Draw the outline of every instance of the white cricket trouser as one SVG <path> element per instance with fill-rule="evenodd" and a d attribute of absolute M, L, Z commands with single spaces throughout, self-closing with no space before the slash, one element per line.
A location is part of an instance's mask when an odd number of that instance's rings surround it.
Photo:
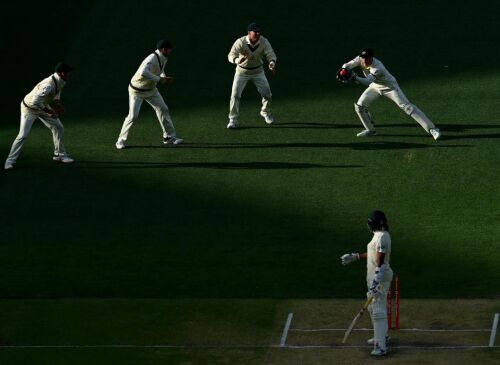
<path fill-rule="evenodd" d="M 380 294 L 370 305 L 368 308 L 372 322 L 374 330 L 374 348 L 379 348 L 385 351 L 386 349 L 386 338 L 388 334 L 387 309 L 387 296 L 389 289 L 391 285 L 391 281 L 382 281 L 378 290 Z M 367 286 L 370 287 L 371 283 Z"/>
<path fill-rule="evenodd" d="M 54 155 L 64 154 L 66 153 L 64 145 L 64 126 L 58 118 L 54 118 L 42 116 L 26 107 L 21 102 L 21 116 L 19 133 L 13 143 L 7 161 L 13 164 L 16 162 L 21 153 L 22 148 L 26 139 L 29 135 L 33 124 L 38 118 L 43 122 L 45 126 L 51 130 L 53 136 L 54 150 Z"/>
<path fill-rule="evenodd" d="M 410 116 L 416 121 L 429 133 L 430 130 L 436 128 L 432 121 L 417 107 L 409 101 L 399 86 L 393 88 L 389 87 L 382 87 L 375 84 L 371 84 L 360 97 L 357 103 L 359 107 L 366 109 L 366 113 L 369 115 L 368 109 L 372 102 L 382 96 L 386 97 L 398 105 L 406 114 Z M 374 130 L 372 122 L 367 118 L 360 115 L 361 120 L 366 129 L 370 130 Z"/>
<path fill-rule="evenodd" d="M 231 98 L 230 103 L 230 108 L 229 119 L 234 122 L 237 122 L 240 110 L 240 102 L 242 94 L 248 82 L 252 81 L 256 87 L 262 98 L 262 107 L 261 112 L 266 114 L 270 112 L 270 108 L 272 97 L 270 86 L 265 74 L 263 70 L 262 72 L 255 74 L 246 74 L 236 73 L 233 81 Z"/>
<path fill-rule="evenodd" d="M 129 115 L 125 118 L 119 137 L 120 140 L 127 140 L 129 132 L 135 120 L 138 118 L 140 110 L 144 100 L 153 108 L 156 114 L 163 132 L 164 137 L 170 136 L 171 137 L 176 137 L 176 133 L 171 118 L 168 107 L 159 91 L 157 90 L 150 96 L 143 96 L 139 93 L 129 87 Z"/>

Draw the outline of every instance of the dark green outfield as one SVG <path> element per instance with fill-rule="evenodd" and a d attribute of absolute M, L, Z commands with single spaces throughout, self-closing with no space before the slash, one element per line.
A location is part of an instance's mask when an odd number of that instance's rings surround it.
<path fill-rule="evenodd" d="M 392 265 L 401 277 L 403 297 L 498 297 L 500 250 L 500 73 L 498 63 L 500 3 L 484 0 L 473 7 L 457 1 L 361 1 L 347 6 L 325 1 L 297 3 L 267 2 L 130 1 L 54 2 L 29 8 L 22 3 L 3 5 L 1 19 L 3 76 L 0 151 L 3 159 L 17 133 L 20 99 L 63 58 L 79 68 L 64 92 L 67 147 L 78 163 L 67 167 L 51 163 L 51 134 L 38 123 L 26 145 L 15 172 L 0 174 L 0 296 L 4 298 L 75 297 L 194 298 L 302 298 L 363 297 L 363 264 L 342 268 L 338 257 L 345 252 L 362 250 L 371 237 L 365 226 L 366 215 L 375 207 L 387 211 L 393 238 Z M 352 107 L 363 88 L 338 84 L 334 79 L 335 70 L 364 46 L 373 46 L 386 66 L 397 76 L 406 94 L 442 128 L 445 138 L 436 144 L 420 127 L 388 101 L 381 100 L 373 109 L 380 136 L 362 141 L 354 137 L 361 127 Z M 245 128 L 234 132 L 224 129 L 233 70 L 225 58 L 233 41 L 244 32 L 247 23 L 255 19 L 262 24 L 278 55 L 278 74 L 272 81 L 276 125 L 268 128 L 258 115 L 259 99 L 252 86 L 245 93 L 241 121 Z M 115 151 L 114 143 L 127 109 L 127 84 L 139 63 L 161 37 L 169 37 L 177 46 L 167 70 L 178 78 L 170 90 L 162 89 L 179 133 L 188 143 L 180 148 L 163 148 L 158 124 L 147 105 L 131 134 L 129 150 Z"/>

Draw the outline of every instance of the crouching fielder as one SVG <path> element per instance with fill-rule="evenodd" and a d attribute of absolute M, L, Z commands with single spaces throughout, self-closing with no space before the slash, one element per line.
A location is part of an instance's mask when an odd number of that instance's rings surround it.
<path fill-rule="evenodd" d="M 156 114 L 163 132 L 163 143 L 177 145 L 183 143 L 183 139 L 177 138 L 175 130 L 170 116 L 169 109 L 157 88 L 158 82 L 167 85 L 173 83 L 173 78 L 166 76 L 164 69 L 173 48 L 172 44 L 168 41 L 163 40 L 158 42 L 156 51 L 149 55 L 142 63 L 130 82 L 128 90 L 129 94 L 129 114 L 125 119 L 118 139 L 115 145 L 118 150 L 126 148 L 125 144 L 134 121 L 138 118 L 141 107 L 144 101 L 151 105 Z"/>
<path fill-rule="evenodd" d="M 346 254 L 341 257 L 342 265 L 347 265 L 360 259 L 367 259 L 367 275 L 368 297 L 372 296 L 374 299 L 368 308 L 371 317 L 374 330 L 374 337 L 367 342 L 373 344 L 374 348 L 370 355 L 377 356 L 383 356 L 387 354 L 388 323 L 387 320 L 387 294 L 391 285 L 393 274 L 390 264 L 391 248 L 391 239 L 387 219 L 384 213 L 380 211 L 373 211 L 368 218 L 368 225 L 373 234 L 373 238 L 367 246 L 367 252 Z"/>
<path fill-rule="evenodd" d="M 59 118 L 63 114 L 64 110 L 60 100 L 62 91 L 70 74 L 74 69 L 70 66 L 64 63 L 59 63 L 55 69 L 55 73 L 40 82 L 21 102 L 21 114 L 20 129 L 18 134 L 12 145 L 9 155 L 5 163 L 5 170 L 12 170 L 20 154 L 25 141 L 29 135 L 33 124 L 37 119 L 41 120 L 47 128 L 51 130 L 53 136 L 54 150 L 53 160 L 58 162 L 67 163 L 75 162 L 66 152 L 64 144 L 64 127 Z"/>
<path fill-rule="evenodd" d="M 274 73 L 277 59 L 276 55 L 269 41 L 261 35 L 261 27 L 255 23 L 251 23 L 248 27 L 248 34 L 236 40 L 228 55 L 229 62 L 236 65 L 236 71 L 233 83 L 231 96 L 228 129 L 236 129 L 238 125 L 238 120 L 240 109 L 240 102 L 242 94 L 248 82 L 254 83 L 262 98 L 262 106 L 260 114 L 264 118 L 266 123 L 270 125 L 274 122 L 270 109 L 272 95 L 269 83 L 264 72 L 264 58 L 268 63 L 268 67 L 270 71 Z"/>
<path fill-rule="evenodd" d="M 376 134 L 369 108 L 372 102 L 382 96 L 387 97 L 399 106 L 405 113 L 413 118 L 418 123 L 437 141 L 441 136 L 440 131 L 426 115 L 416 106 L 409 101 L 399 86 L 395 77 L 389 73 L 381 61 L 374 57 L 374 51 L 371 49 L 363 49 L 359 56 L 341 66 L 343 70 L 348 69 L 349 80 L 368 87 L 355 104 L 355 110 L 365 128 L 365 130 L 356 135 L 359 137 L 366 137 Z M 359 77 L 349 71 L 360 66 L 365 77 Z"/>

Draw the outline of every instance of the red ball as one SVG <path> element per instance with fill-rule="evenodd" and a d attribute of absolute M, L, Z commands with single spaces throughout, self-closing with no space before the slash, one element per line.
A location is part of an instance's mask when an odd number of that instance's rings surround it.
<path fill-rule="evenodd" d="M 346 71 L 348 70 L 343 69 L 340 71 L 340 75 L 342 76 L 346 76 L 348 72 Z"/>

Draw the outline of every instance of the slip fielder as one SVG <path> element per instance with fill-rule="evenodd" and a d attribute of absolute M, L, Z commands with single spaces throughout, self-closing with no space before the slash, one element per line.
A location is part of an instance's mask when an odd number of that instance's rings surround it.
<path fill-rule="evenodd" d="M 157 88 L 158 82 L 167 85 L 173 83 L 173 78 L 166 75 L 164 70 L 169 57 L 172 53 L 173 47 L 169 41 L 164 40 L 157 42 L 157 49 L 144 60 L 130 82 L 128 90 L 129 94 L 129 114 L 125 119 L 119 136 L 115 146 L 120 150 L 126 147 L 125 143 L 128 137 L 130 129 L 137 118 L 138 118 L 141 107 L 144 101 L 150 104 L 154 110 L 160 123 L 163 134 L 163 143 L 168 144 L 177 145 L 183 143 L 183 139 L 178 138 L 170 116 L 169 109 Z"/>
<path fill-rule="evenodd" d="M 373 344 L 374 348 L 370 355 L 377 356 L 383 356 L 387 354 L 388 327 L 387 316 L 387 294 L 391 285 L 393 272 L 390 266 L 391 248 L 391 240 L 387 218 L 382 211 L 373 211 L 368 218 L 368 226 L 373 233 L 373 237 L 367 246 L 367 252 L 361 254 L 357 253 L 346 254 L 341 257 L 342 265 L 347 265 L 360 259 L 367 259 L 367 277 L 368 297 L 373 297 L 373 302 L 367 307 L 371 317 L 374 330 L 374 337 L 367 342 Z"/>
<path fill-rule="evenodd" d="M 75 162 L 66 152 L 64 145 L 64 127 L 59 118 L 63 114 L 64 110 L 60 100 L 62 90 L 65 86 L 70 74 L 74 69 L 66 63 L 59 63 L 55 68 L 55 73 L 40 82 L 29 94 L 25 96 L 21 103 L 21 114 L 20 129 L 19 133 L 14 141 L 8 157 L 4 166 L 6 170 L 12 170 L 19 157 L 26 138 L 29 136 L 31 128 L 34 122 L 39 119 L 43 122 L 45 126 L 51 130 L 53 136 L 54 152 L 53 160 L 58 162 L 67 163 Z"/>
<path fill-rule="evenodd" d="M 362 50 L 359 56 L 344 64 L 338 74 L 343 74 L 343 70 L 350 70 L 344 73 L 348 78 L 343 80 L 342 75 L 338 76 L 339 80 L 344 81 L 353 81 L 368 87 L 355 104 L 355 110 L 365 128 L 366 129 L 356 135 L 359 137 L 368 137 L 376 134 L 369 108 L 372 102 L 382 96 L 387 97 L 399 106 L 406 114 L 410 116 L 425 129 L 427 133 L 430 133 L 435 140 L 439 139 L 441 135 L 440 131 L 426 115 L 416 106 L 409 101 L 399 86 L 395 77 L 389 73 L 381 61 L 374 57 L 374 50 L 366 48 Z M 365 77 L 356 76 L 351 70 L 360 66 Z"/>
<path fill-rule="evenodd" d="M 238 125 L 238 120 L 240 109 L 240 102 L 242 94 L 246 86 L 249 81 L 253 82 L 262 98 L 262 106 L 260 114 L 270 126 L 274 121 L 270 109 L 272 97 L 270 86 L 264 71 L 264 58 L 268 63 L 268 67 L 271 72 L 275 72 L 277 57 L 269 41 L 261 35 L 262 31 L 261 27 L 255 23 L 251 23 L 247 28 L 248 34 L 238 39 L 233 45 L 228 55 L 229 62 L 236 65 L 236 70 L 233 83 L 230 104 L 229 122 L 227 126 L 228 129 L 236 129 Z"/>

